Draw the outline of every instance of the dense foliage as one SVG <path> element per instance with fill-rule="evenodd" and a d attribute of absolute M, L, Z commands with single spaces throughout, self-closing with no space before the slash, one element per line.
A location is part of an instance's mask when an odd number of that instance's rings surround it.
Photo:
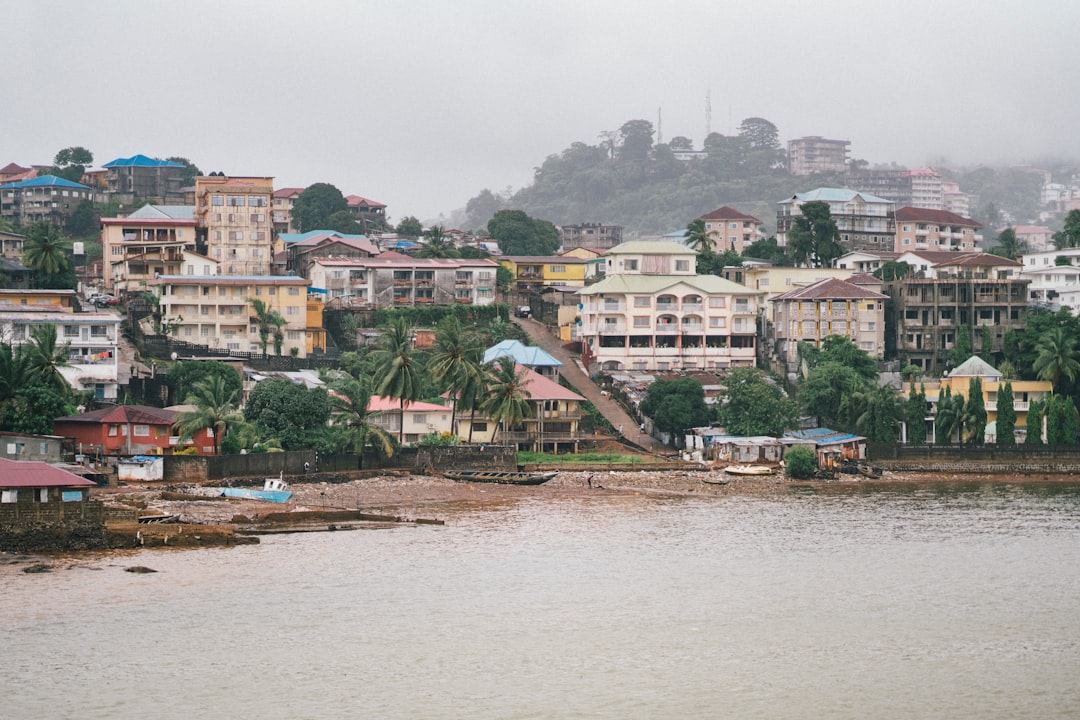
<path fill-rule="evenodd" d="M 730 372 L 718 397 L 719 402 L 717 419 L 729 434 L 751 436 L 767 435 L 777 437 L 787 430 L 797 427 L 797 407 L 794 401 L 787 397 L 783 390 L 764 373 L 756 368 L 736 368 Z"/>
<path fill-rule="evenodd" d="M 687 429 L 707 425 L 709 421 L 709 412 L 705 403 L 703 387 L 698 380 L 691 378 L 681 378 L 673 380 L 659 379 L 650 384 L 645 397 L 640 404 L 640 411 L 652 420 L 655 427 L 662 432 L 671 434 L 678 444 Z"/>
<path fill-rule="evenodd" d="M 263 440 L 272 438 L 280 441 L 281 447 L 287 450 L 306 448 L 315 444 L 314 435 L 325 427 L 330 417 L 330 404 L 326 390 L 319 388 L 311 389 L 284 379 L 272 378 L 259 382 L 251 392 L 243 416 L 256 427 Z"/>
<path fill-rule="evenodd" d="M 807 479 L 813 477 L 817 469 L 816 458 L 814 451 L 808 447 L 800 445 L 792 447 L 786 451 L 784 456 L 785 474 L 796 479 Z"/>

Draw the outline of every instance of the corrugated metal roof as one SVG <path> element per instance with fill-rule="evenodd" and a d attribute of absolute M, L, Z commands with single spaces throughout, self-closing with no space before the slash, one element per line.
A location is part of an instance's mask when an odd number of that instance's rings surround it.
<path fill-rule="evenodd" d="M 185 166 L 178 162 L 151 158 L 142 154 L 138 154 L 128 158 L 119 158 L 103 165 L 104 168 L 121 167 L 172 167 L 181 168 Z"/>
<path fill-rule="evenodd" d="M 484 351 L 483 362 L 491 362 L 501 357 L 509 357 L 517 363 L 528 367 L 560 367 L 562 363 L 541 348 L 534 346 L 527 346 L 516 340 L 505 340 Z"/>
<path fill-rule="evenodd" d="M 609 276 L 603 280 L 580 290 L 579 295 L 595 295 L 605 293 L 623 294 L 630 293 L 652 294 L 682 284 L 707 294 L 755 296 L 763 294 L 745 286 L 714 275 L 657 275 L 635 274 L 619 274 Z"/>
<path fill-rule="evenodd" d="M 91 187 L 52 175 L 44 175 L 28 180 L 0 185 L 0 188 L 9 189 L 16 189 L 36 187 L 60 187 L 91 190 Z"/>
<path fill-rule="evenodd" d="M 893 201 L 882 198 L 863 192 L 842 188 L 818 188 L 813 190 L 801 193 L 797 193 L 793 196 L 782 201 L 777 204 L 786 204 L 817 201 L 830 202 L 850 202 L 857 197 L 861 198 L 864 202 L 875 203 L 894 204 Z"/>
<path fill-rule="evenodd" d="M 34 488 L 57 487 L 93 487 L 96 483 L 69 472 L 43 462 L 33 461 L 17 461 L 0 458 L 0 488 Z"/>

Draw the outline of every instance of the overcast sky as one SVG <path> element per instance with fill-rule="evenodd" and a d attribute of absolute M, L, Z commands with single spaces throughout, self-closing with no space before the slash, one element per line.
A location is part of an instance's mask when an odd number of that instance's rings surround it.
<path fill-rule="evenodd" d="M 344 192 L 386 202 L 392 222 L 411 214 L 427 220 L 461 207 L 481 189 L 520 188 L 530 182 L 534 168 L 575 141 L 596 144 L 599 133 L 638 118 L 656 123 L 661 108 L 663 139 L 685 134 L 700 148 L 706 129 L 705 97 L 711 91 L 711 130 L 728 134 L 746 117 L 761 116 L 778 125 L 781 140 L 810 134 L 850 140 L 852 157 L 910 165 L 1027 162 L 1051 156 L 1080 157 L 1080 2 L 1068 0 L 747 1 L 523 0 L 261 0 L 56 2 L 52 0 L 0 0 L 5 49 L 0 76 L 0 163 L 47 164 L 60 148 L 82 144 L 94 153 L 96 165 L 136 154 L 188 157 L 205 172 L 274 176 L 276 188 L 330 181 Z"/>

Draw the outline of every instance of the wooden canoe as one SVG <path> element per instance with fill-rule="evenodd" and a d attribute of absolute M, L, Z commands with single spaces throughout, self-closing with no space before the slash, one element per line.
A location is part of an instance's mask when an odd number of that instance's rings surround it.
<path fill-rule="evenodd" d="M 543 484 L 556 476 L 558 472 L 525 472 L 482 470 L 445 471 L 443 474 L 446 478 L 461 482 L 476 482 L 531 486 Z"/>

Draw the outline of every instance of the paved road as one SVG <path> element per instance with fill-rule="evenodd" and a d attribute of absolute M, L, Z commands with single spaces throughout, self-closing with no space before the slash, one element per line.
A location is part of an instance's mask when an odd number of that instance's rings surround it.
<path fill-rule="evenodd" d="M 650 452 L 669 455 L 676 451 L 647 434 L 639 432 L 637 423 L 623 408 L 620 404 L 605 395 L 601 395 L 600 389 L 581 369 L 576 361 L 578 356 L 566 350 L 559 338 L 551 333 L 542 323 L 530 318 L 525 319 L 515 318 L 514 322 L 519 324 L 534 343 L 563 363 L 559 373 L 574 390 L 589 400 L 614 428 L 623 428 L 623 435 L 626 440 Z"/>

